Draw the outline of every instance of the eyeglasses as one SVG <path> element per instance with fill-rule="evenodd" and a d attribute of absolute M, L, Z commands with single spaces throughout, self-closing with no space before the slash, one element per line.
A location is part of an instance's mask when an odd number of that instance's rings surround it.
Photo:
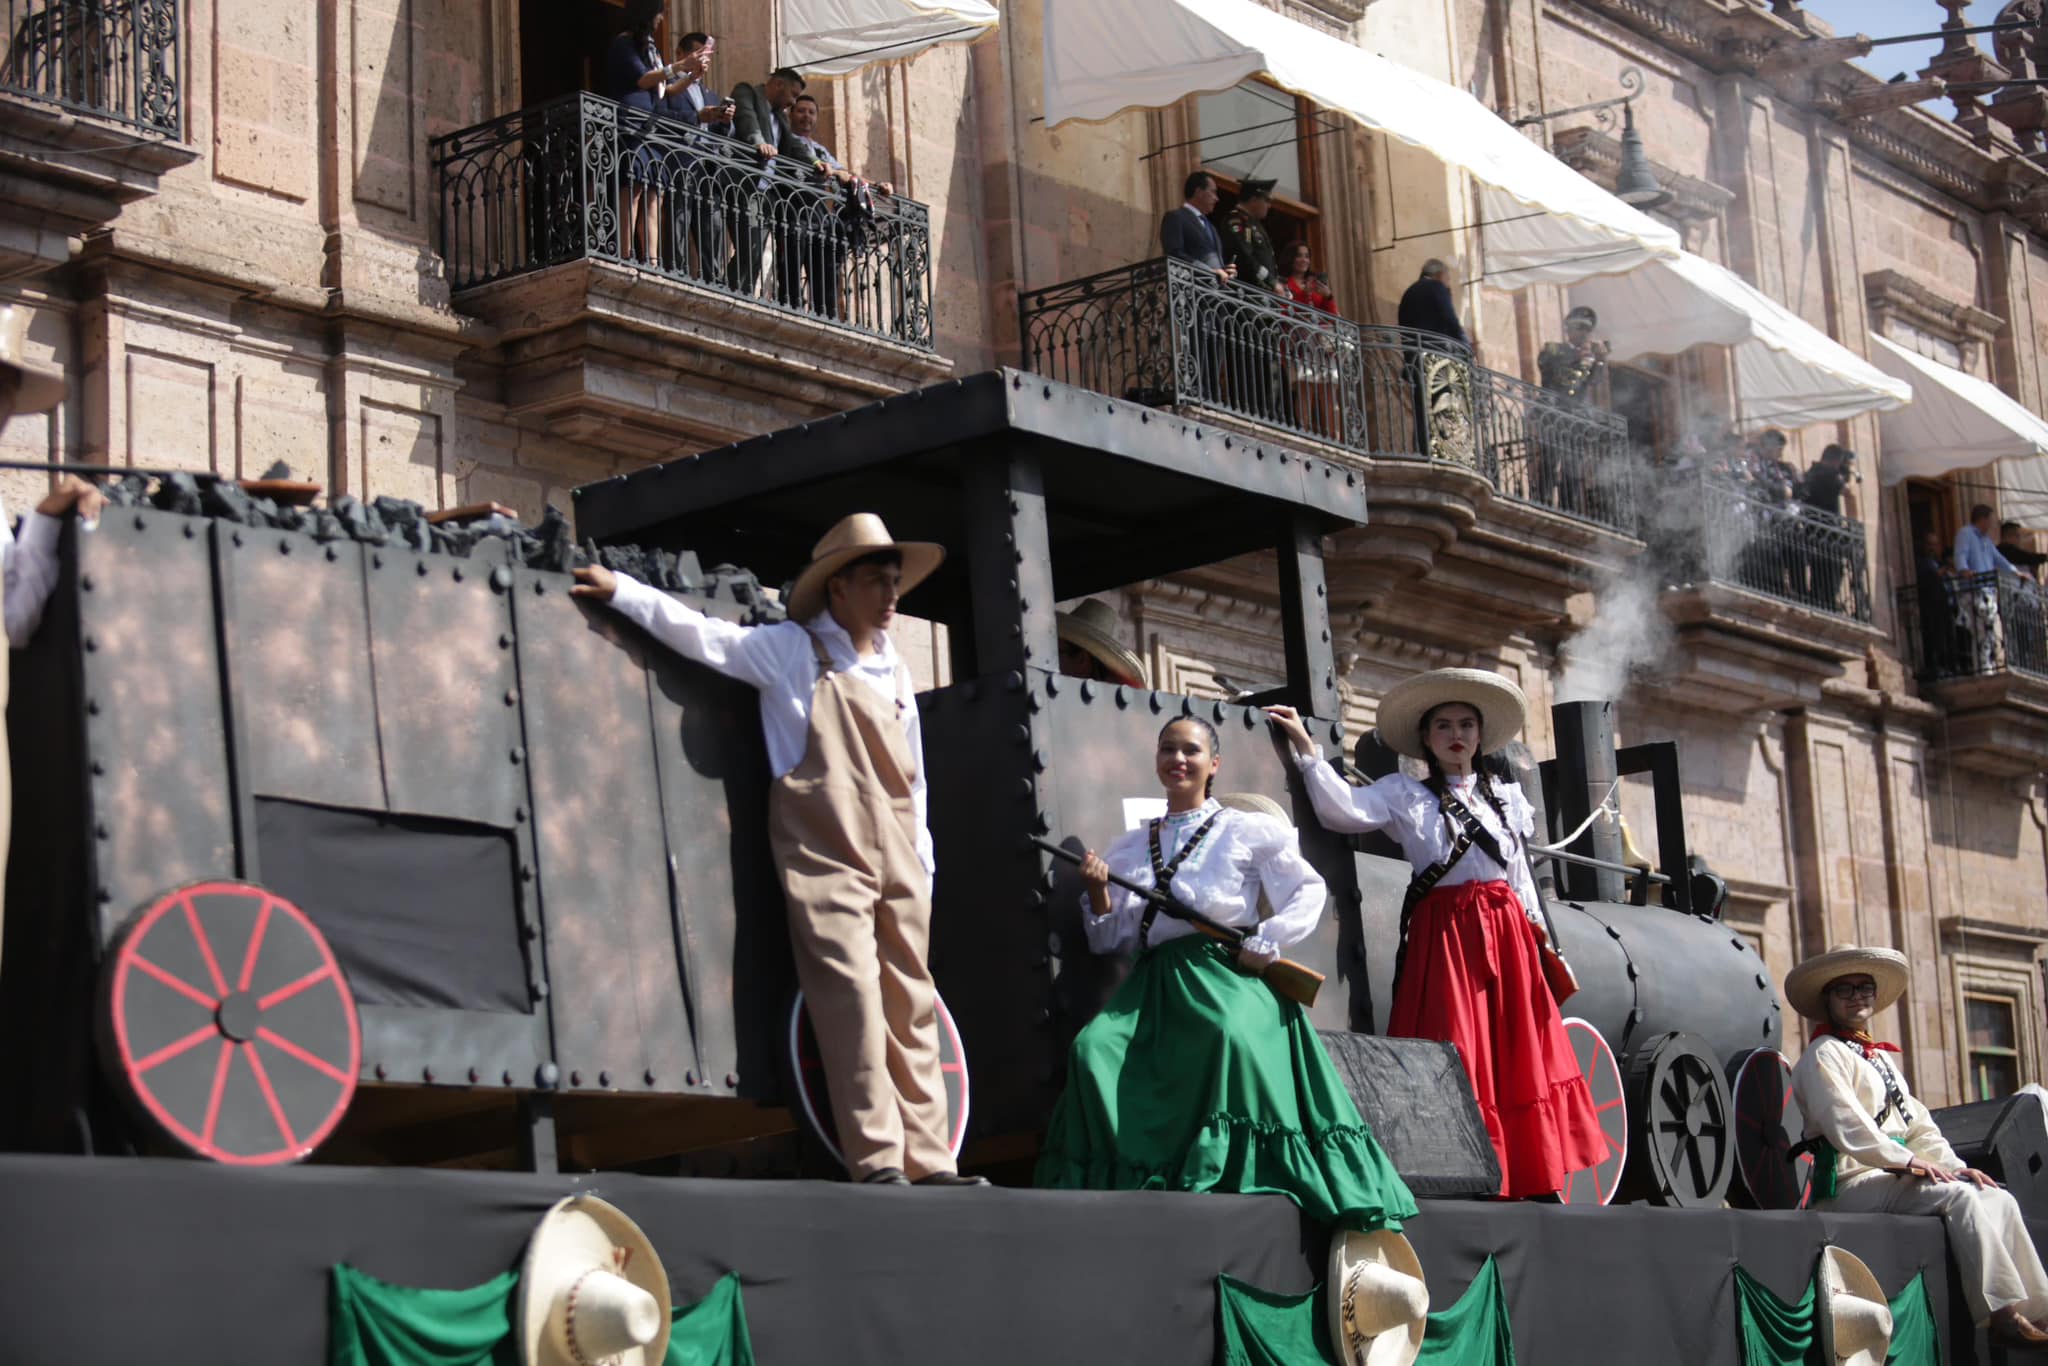
<path fill-rule="evenodd" d="M 1874 1000 L 1877 990 L 1875 983 L 1854 984 L 1845 982 L 1836 982 L 1828 988 L 1829 994 L 1839 999 L 1849 999 L 1864 998 Z"/>

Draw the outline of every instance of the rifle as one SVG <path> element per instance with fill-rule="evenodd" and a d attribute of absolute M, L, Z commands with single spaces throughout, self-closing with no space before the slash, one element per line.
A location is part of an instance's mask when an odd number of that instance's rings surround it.
<path fill-rule="evenodd" d="M 1199 913 L 1164 891 L 1139 885 L 1111 872 L 1108 878 L 1113 884 L 1141 898 L 1164 914 L 1192 925 L 1202 934 L 1235 947 L 1241 946 L 1250 933 L 1240 928 L 1226 926 Z M 1260 973 L 1262 980 L 1280 996 L 1306 1007 L 1313 1006 L 1325 976 L 1303 965 L 1281 958 L 1265 966 Z M 1027 839 L 1037 848 L 1077 866 L 1084 861 L 1084 855 L 1044 839 L 1033 836 Z"/>

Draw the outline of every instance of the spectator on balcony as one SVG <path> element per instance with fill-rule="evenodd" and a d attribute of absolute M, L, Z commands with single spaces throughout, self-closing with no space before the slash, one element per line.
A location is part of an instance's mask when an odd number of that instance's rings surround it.
<path fill-rule="evenodd" d="M 1605 374 L 1608 344 L 1591 339 L 1598 322 L 1596 310 L 1586 306 L 1572 307 L 1564 321 L 1564 340 L 1548 343 L 1539 350 L 1538 365 L 1541 388 L 1578 402 L 1591 402 L 1596 384 Z M 1546 506 L 1563 507 L 1560 495 L 1567 481 L 1568 454 L 1553 443 L 1537 442 L 1530 449 L 1530 493 L 1535 501 Z M 1574 510 L 1585 510 L 1578 506 L 1591 491 L 1576 488 L 1573 492 Z"/>
<path fill-rule="evenodd" d="M 1235 325 L 1228 327 L 1227 379 L 1237 406 L 1248 415 L 1262 421 L 1292 426 L 1294 419 L 1292 399 L 1283 370 L 1282 357 L 1291 348 L 1293 329 L 1269 310 L 1236 310 Z M 1273 179 L 1246 178 L 1238 202 L 1231 210 L 1222 229 L 1225 259 L 1237 282 L 1265 294 L 1286 296 L 1277 255 L 1264 223 L 1272 202 Z"/>
<path fill-rule="evenodd" d="M 735 107 L 735 137 L 760 157 L 765 170 L 728 205 L 728 219 L 736 249 L 728 277 L 729 286 L 742 294 L 753 295 L 773 220 L 785 209 L 780 197 L 771 193 L 772 170 L 778 158 L 787 155 L 800 162 L 804 153 L 785 117 L 807 83 L 792 67 L 776 68 L 759 88 L 746 82 L 735 86 L 730 96 Z"/>
<path fill-rule="evenodd" d="M 1184 204 L 1163 217 L 1159 237 L 1166 257 L 1187 261 L 1214 272 L 1220 281 L 1235 278 L 1235 267 L 1226 263 L 1224 242 L 1210 217 L 1219 199 L 1214 175 L 1197 169 L 1184 182 Z"/>
<path fill-rule="evenodd" d="M 1343 344 L 1335 327 L 1326 326 L 1297 351 L 1294 367 L 1296 411 L 1311 432 L 1335 443 L 1343 440 L 1336 386 L 1339 376 L 1338 347 Z M 1311 246 L 1303 239 L 1292 243 L 1282 256 L 1286 266 L 1281 282 L 1284 292 L 1294 303 L 1333 315 L 1337 312 L 1328 277 L 1315 271 Z"/>
<path fill-rule="evenodd" d="M 1276 249 L 1263 223 L 1272 206 L 1273 179 L 1248 178 L 1243 182 L 1239 199 L 1227 217 L 1223 232 L 1225 260 L 1234 268 L 1236 279 L 1257 289 L 1285 294 Z"/>
<path fill-rule="evenodd" d="M 2032 551 L 2019 543 L 2019 537 L 2024 529 L 2019 522 L 2007 520 L 2000 523 L 2000 537 L 1997 547 L 1998 551 L 2026 577 L 2038 579 L 2032 572 L 2048 561 L 2048 554 Z"/>
<path fill-rule="evenodd" d="M 1955 570 L 1962 580 L 1957 584 L 1958 616 L 1971 641 L 1974 667 L 1977 672 L 1992 672 L 2004 666 L 2005 650 L 1999 608 L 1998 573 L 2018 574 L 2017 570 L 1992 541 L 1991 533 L 1996 521 L 1991 507 L 1980 503 L 1972 507 L 1969 522 L 1957 531 L 1954 548 Z"/>
<path fill-rule="evenodd" d="M 1847 556 L 1847 541 L 1838 533 L 1845 521 L 1842 512 L 1842 495 L 1847 485 L 1856 478 L 1854 452 L 1838 444 L 1829 444 L 1797 484 L 1796 497 L 1810 512 L 1800 525 L 1805 538 L 1805 586 L 1814 604 L 1826 610 L 1835 610 Z"/>
<path fill-rule="evenodd" d="M 671 211 L 678 228 L 688 232 L 689 242 L 677 240 L 675 266 L 689 274 L 691 264 L 683 257 L 693 244 L 697 255 L 696 278 L 713 279 L 723 270 L 726 248 L 723 220 L 719 210 L 723 178 L 717 163 L 686 153 L 680 157 L 680 173 L 671 195 Z M 664 111 L 703 141 L 728 139 L 733 134 L 734 104 L 714 89 L 709 78 L 718 47 L 716 36 L 694 31 L 683 36 L 677 46 L 677 80 L 669 86 Z"/>
<path fill-rule="evenodd" d="M 1953 675 L 1960 657 L 1958 623 L 1950 580 L 1950 569 L 1939 533 L 1930 529 L 1922 537 L 1916 559 L 1914 588 L 1920 629 L 1923 665 L 1926 675 L 1935 678 Z"/>
<path fill-rule="evenodd" d="M 661 52 L 661 31 L 665 24 L 661 0 L 628 0 L 624 29 L 611 40 L 606 57 L 606 94 L 624 107 L 619 134 L 622 160 L 621 247 L 625 256 L 653 263 L 658 259 L 661 201 L 656 166 L 661 154 L 647 140 L 655 113 L 664 110 L 668 83 L 679 74 L 679 69 L 664 62 Z"/>
<path fill-rule="evenodd" d="M 810 309 L 822 316 L 840 317 L 840 284 L 851 243 L 845 219 L 858 216 L 859 196 L 864 189 L 887 196 L 894 192 L 889 182 L 868 183 L 848 170 L 815 135 L 820 110 L 814 97 L 802 93 L 792 105 L 788 117 L 794 140 L 803 148 L 802 154 L 827 192 L 816 201 L 800 200 L 795 221 L 785 233 L 786 246 L 778 244 L 778 253 L 785 259 L 780 271 L 783 301 L 791 307 L 801 307 L 799 272 L 808 276 Z M 839 206 L 843 193 L 846 207 Z"/>
<path fill-rule="evenodd" d="M 1434 257 L 1424 262 L 1419 278 L 1405 290 L 1397 309 L 1398 326 L 1416 333 L 1404 364 L 1413 395 L 1414 430 L 1410 444 L 1417 453 L 1431 457 L 1454 454 L 1460 425 L 1469 429 L 1469 415 L 1463 395 L 1465 388 L 1456 371 L 1462 368 L 1442 361 L 1446 353 L 1462 359 L 1470 343 L 1457 315 L 1450 287 L 1451 269 L 1446 262 Z"/>

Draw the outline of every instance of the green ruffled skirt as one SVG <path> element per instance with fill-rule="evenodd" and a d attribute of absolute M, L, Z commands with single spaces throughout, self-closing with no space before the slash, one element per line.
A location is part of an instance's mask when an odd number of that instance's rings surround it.
<path fill-rule="evenodd" d="M 1321 1222 L 1362 1230 L 1397 1227 L 1417 1212 L 1413 1198 L 1357 1110 L 1302 1010 L 1235 965 L 1233 949 L 1191 934 L 1142 954 L 1128 979 L 1073 1043 L 1067 1086 L 1054 1112 L 1035 1176 L 1040 1187 L 1074 1189 L 1146 1189 L 1283 1194 Z"/>

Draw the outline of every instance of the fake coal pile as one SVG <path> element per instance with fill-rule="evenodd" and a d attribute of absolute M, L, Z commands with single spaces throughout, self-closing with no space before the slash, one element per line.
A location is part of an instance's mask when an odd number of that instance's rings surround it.
<path fill-rule="evenodd" d="M 748 609 L 747 624 L 780 621 L 787 615 L 780 603 L 767 597 L 754 573 L 727 563 L 703 570 L 695 553 L 625 545 L 578 547 L 566 516 L 550 505 L 538 526 L 529 527 L 515 517 L 495 514 L 459 524 L 434 524 L 423 506 L 413 501 L 381 496 L 366 503 L 346 494 L 323 506 L 301 506 L 277 501 L 215 475 L 174 472 L 156 476 L 132 473 L 105 485 L 107 502 L 306 534 L 318 542 L 351 541 L 369 545 L 402 547 L 424 554 L 471 558 L 488 542 L 506 543 L 513 562 L 535 570 L 560 573 L 597 563 L 661 589 L 715 599 L 724 597 Z M 280 463 L 265 473 L 264 480 L 290 479 L 290 470 Z"/>

